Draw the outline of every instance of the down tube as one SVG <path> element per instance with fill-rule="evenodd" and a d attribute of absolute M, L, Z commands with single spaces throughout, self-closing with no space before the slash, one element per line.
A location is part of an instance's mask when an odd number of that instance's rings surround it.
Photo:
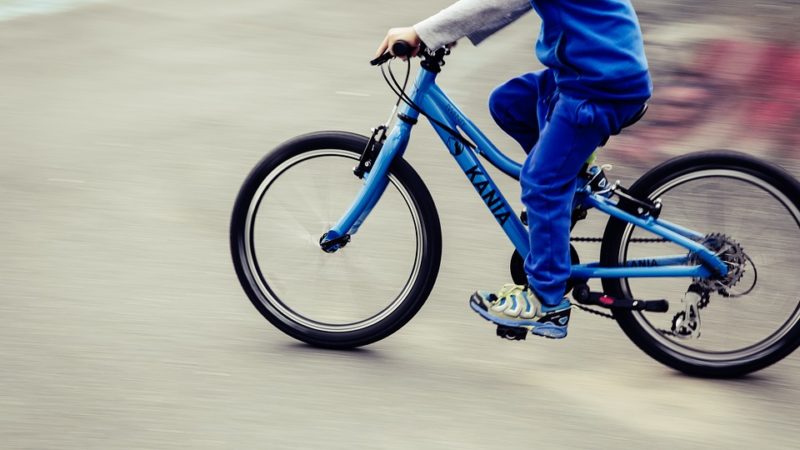
<path fill-rule="evenodd" d="M 473 150 L 467 147 L 444 129 L 431 122 L 431 124 L 469 180 L 495 219 L 509 238 L 516 249 L 523 257 L 529 253 L 530 246 L 527 231 L 514 211 L 488 174 Z M 429 116 L 448 125 L 451 129 L 456 129 L 457 125 L 444 113 L 432 96 L 425 96 L 422 106 Z"/>

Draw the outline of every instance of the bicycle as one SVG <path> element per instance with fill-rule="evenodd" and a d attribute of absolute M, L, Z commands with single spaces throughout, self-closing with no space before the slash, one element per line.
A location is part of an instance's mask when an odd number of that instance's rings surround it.
<path fill-rule="evenodd" d="M 427 299 L 436 280 L 441 260 L 442 238 L 438 214 L 429 190 L 403 155 L 418 117 L 425 116 L 515 248 L 510 264 L 513 280 L 525 284 L 522 255 L 529 253 L 525 211 L 518 215 L 479 161 L 478 154 L 506 175 L 518 180 L 521 165 L 502 153 L 458 108 L 435 83 L 450 49 L 422 49 L 418 54 L 421 66 L 409 93 L 410 57 L 402 84 L 391 69 L 391 53 L 373 60 L 398 98 L 389 119 L 367 136 L 337 131 L 311 133 L 287 141 L 268 153 L 251 171 L 238 194 L 231 219 L 230 242 L 236 273 L 251 302 L 270 323 L 289 336 L 315 346 L 340 349 L 367 345 L 391 335 L 411 319 Z M 573 228 L 593 209 L 610 216 L 602 238 L 581 239 L 601 242 L 600 261 L 583 264 L 573 246 L 570 284 L 574 306 L 613 319 L 640 349 L 668 367 L 696 376 L 733 377 L 759 370 L 784 358 L 800 345 L 800 280 L 793 274 L 800 260 L 800 183 L 782 169 L 737 151 L 704 151 L 677 157 L 649 170 L 628 189 L 607 179 L 604 166 L 586 163 L 574 201 Z M 526 330 L 498 327 L 497 334 L 506 339 L 525 339 Z M 398 42 L 392 53 L 400 57 L 410 55 L 410 47 Z M 727 201 L 744 207 L 734 217 L 726 215 Z M 594 279 L 602 281 L 602 292 L 592 291 L 587 284 Z M 677 222 L 701 222 L 690 228 Z"/>

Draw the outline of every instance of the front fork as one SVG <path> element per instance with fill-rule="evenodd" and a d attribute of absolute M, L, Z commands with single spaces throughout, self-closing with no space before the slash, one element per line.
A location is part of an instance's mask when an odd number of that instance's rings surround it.
<path fill-rule="evenodd" d="M 381 197 L 389 183 L 389 173 L 391 165 L 396 158 L 401 158 L 405 151 L 410 137 L 411 128 L 418 118 L 418 112 L 404 105 L 397 116 L 402 119 L 397 121 L 391 132 L 386 136 L 386 130 L 389 123 L 380 126 L 373 130 L 373 135 L 364 151 L 358 165 L 354 170 L 355 175 L 363 179 L 364 184 L 353 202 L 337 223 L 320 238 L 320 247 L 327 252 L 334 252 L 348 243 L 351 235 L 356 233 Z"/>

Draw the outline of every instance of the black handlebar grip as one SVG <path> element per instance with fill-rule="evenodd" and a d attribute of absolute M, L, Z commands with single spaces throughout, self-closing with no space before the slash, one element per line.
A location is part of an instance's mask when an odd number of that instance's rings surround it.
<path fill-rule="evenodd" d="M 399 40 L 392 45 L 391 52 L 387 52 L 380 56 L 370 61 L 370 64 L 374 66 L 382 64 L 388 61 L 394 57 L 408 57 L 413 53 L 414 49 L 410 44 L 405 41 Z"/>
<path fill-rule="evenodd" d="M 398 40 L 393 44 L 392 49 L 392 54 L 396 57 L 405 57 L 410 56 L 414 49 L 407 41 Z"/>

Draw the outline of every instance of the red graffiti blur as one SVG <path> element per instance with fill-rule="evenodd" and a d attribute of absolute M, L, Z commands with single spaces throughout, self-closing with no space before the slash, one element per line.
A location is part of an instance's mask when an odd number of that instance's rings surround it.
<path fill-rule="evenodd" d="M 608 146 L 609 158 L 640 166 L 649 165 L 670 156 L 708 148 L 730 148 L 762 156 L 800 158 L 800 49 L 797 45 L 772 42 L 746 42 L 731 40 L 712 40 L 700 43 L 695 47 L 687 64 L 667 69 L 661 69 L 657 60 L 653 65 L 655 92 L 648 115 L 638 124 L 612 140 Z"/>

